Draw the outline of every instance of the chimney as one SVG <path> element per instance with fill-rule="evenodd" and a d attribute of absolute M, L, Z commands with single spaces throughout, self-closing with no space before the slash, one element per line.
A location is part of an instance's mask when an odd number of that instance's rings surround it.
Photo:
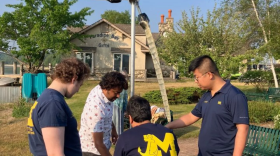
<path fill-rule="evenodd" d="M 162 13 L 161 18 L 161 23 L 164 23 L 164 15 Z"/>
<path fill-rule="evenodd" d="M 172 9 L 171 11 L 171 8 L 168 12 L 168 18 L 171 18 Z"/>

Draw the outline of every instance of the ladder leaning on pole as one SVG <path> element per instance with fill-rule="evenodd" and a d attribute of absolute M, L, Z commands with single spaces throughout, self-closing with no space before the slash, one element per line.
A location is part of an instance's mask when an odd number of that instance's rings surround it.
<path fill-rule="evenodd" d="M 139 8 L 138 0 L 136 0 L 136 6 L 138 10 L 139 16 L 138 14 L 138 18 L 140 22 L 141 27 L 145 30 L 147 41 L 152 58 L 155 69 L 156 74 L 162 98 L 166 116 L 169 123 L 170 121 L 171 123 L 171 116 L 169 107 L 168 100 L 165 87 L 162 71 L 160 65 L 160 61 L 158 55 L 157 49 L 149 26 L 149 20 L 148 16 L 144 13 L 141 13 L 140 6 Z"/>

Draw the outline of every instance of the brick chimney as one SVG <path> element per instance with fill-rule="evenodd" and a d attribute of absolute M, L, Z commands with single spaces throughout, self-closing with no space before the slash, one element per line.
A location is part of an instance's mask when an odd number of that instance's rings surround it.
<path fill-rule="evenodd" d="M 161 15 L 161 22 L 159 24 L 159 32 L 162 36 L 163 32 L 169 32 L 173 31 L 173 23 L 174 19 L 172 17 L 172 10 L 170 10 L 172 9 L 168 10 L 168 18 L 166 18 L 166 22 L 163 21 L 165 21 L 164 19 L 164 15 Z"/>
<path fill-rule="evenodd" d="M 162 13 L 161 18 L 161 23 L 164 23 L 164 15 Z"/>
<path fill-rule="evenodd" d="M 168 18 L 172 18 L 171 17 L 172 10 L 171 9 L 168 11 L 169 15 L 168 13 Z"/>
<path fill-rule="evenodd" d="M 166 22 L 169 26 L 169 29 L 173 27 L 173 23 L 174 19 L 173 20 L 171 13 L 172 15 L 172 11 L 171 8 L 168 12 L 168 18 L 166 18 Z"/>

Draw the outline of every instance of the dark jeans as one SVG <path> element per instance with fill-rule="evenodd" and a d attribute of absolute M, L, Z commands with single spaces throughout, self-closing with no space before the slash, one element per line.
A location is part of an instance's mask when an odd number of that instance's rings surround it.
<path fill-rule="evenodd" d="M 82 156 L 100 156 L 102 155 L 98 155 L 88 152 L 82 152 Z"/>

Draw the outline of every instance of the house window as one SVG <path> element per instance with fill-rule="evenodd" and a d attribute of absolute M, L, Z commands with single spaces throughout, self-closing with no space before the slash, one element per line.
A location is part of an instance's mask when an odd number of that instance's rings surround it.
<path fill-rule="evenodd" d="M 130 56 L 129 54 L 114 54 L 114 69 L 115 71 L 119 71 L 119 72 L 123 70 L 124 70 L 128 73 L 130 73 L 130 67 L 129 69 L 130 59 L 129 60 Z"/>
<path fill-rule="evenodd" d="M 92 73 L 93 71 L 93 53 L 87 52 L 76 52 L 76 58 L 80 59 L 81 60 L 89 66 L 91 70 Z"/>

